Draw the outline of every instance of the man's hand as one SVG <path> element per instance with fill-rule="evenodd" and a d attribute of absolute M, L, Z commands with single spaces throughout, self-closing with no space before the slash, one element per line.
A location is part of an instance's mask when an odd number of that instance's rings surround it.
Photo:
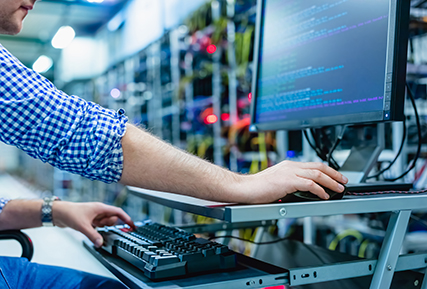
<path fill-rule="evenodd" d="M 327 187 L 332 190 L 340 193 L 344 191 L 343 185 L 349 181 L 343 175 L 324 164 L 314 162 L 308 163 L 284 161 L 278 164 L 256 174 L 243 176 L 244 180 L 241 181 L 241 187 L 239 191 L 246 192 L 247 197 L 245 203 L 268 203 L 273 202 L 289 194 L 299 191 L 309 191 L 323 199 L 328 199 L 329 195 L 324 190 L 321 186 Z"/>
<path fill-rule="evenodd" d="M 54 201 L 52 209 L 52 218 L 55 225 L 59 227 L 69 227 L 78 231 L 79 231 L 85 235 L 98 247 L 102 246 L 103 242 L 102 236 L 96 231 L 95 227 L 111 226 L 116 224 L 119 219 L 133 228 L 136 227 L 128 214 L 127 214 L 120 208 L 115 207 L 96 202 L 84 203 L 76 203 L 61 201 Z"/>

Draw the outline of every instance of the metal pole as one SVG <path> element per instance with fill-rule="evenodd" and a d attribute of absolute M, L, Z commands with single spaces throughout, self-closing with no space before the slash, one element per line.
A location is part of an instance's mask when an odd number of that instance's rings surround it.
<path fill-rule="evenodd" d="M 385 237 L 381 249 L 377 264 L 374 273 L 370 288 L 373 289 L 379 289 L 383 288 L 386 289 L 390 288 L 391 283 L 402 244 L 406 231 L 411 213 L 411 210 L 405 210 L 401 211 L 393 212 L 390 218 Z"/>

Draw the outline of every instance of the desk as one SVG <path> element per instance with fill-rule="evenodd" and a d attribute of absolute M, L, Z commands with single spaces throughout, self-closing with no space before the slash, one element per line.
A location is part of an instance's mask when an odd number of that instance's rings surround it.
<path fill-rule="evenodd" d="M 389 288 L 393 277 L 394 272 L 418 269 L 427 267 L 427 253 L 420 253 L 404 255 L 399 254 L 407 228 L 411 212 L 415 210 L 425 210 L 427 206 L 427 194 L 411 195 L 392 195 L 370 196 L 355 198 L 351 197 L 333 201 L 297 203 L 280 203 L 260 205 L 242 205 L 218 203 L 202 200 L 190 197 L 129 187 L 129 192 L 140 197 L 172 208 L 221 220 L 234 223 L 289 218 L 301 218 L 306 217 L 383 212 L 392 212 L 378 259 L 374 260 L 365 259 L 324 266 L 299 268 L 289 268 L 289 285 L 301 285 L 362 276 L 373 275 L 370 288 Z M 425 279 L 421 288 L 427 289 L 427 283 Z"/>

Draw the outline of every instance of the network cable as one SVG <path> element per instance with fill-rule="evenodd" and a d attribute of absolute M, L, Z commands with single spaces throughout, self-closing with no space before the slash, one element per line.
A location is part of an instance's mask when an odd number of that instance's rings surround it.
<path fill-rule="evenodd" d="M 421 131 L 421 127 L 419 115 L 416 106 L 415 100 L 412 92 L 407 82 L 406 85 L 407 91 L 414 109 L 414 111 L 418 132 L 417 131 L 418 137 L 418 141 L 417 150 L 415 156 L 407 170 L 399 176 L 391 179 L 384 179 L 387 181 L 395 181 L 403 177 L 409 173 L 413 168 L 415 168 L 416 163 L 420 155 L 421 149 L 422 140 Z"/>
<path fill-rule="evenodd" d="M 327 155 L 327 162 L 330 167 L 332 164 L 332 154 L 341 141 L 345 132 L 347 125 L 344 125 L 342 128 L 340 133 L 336 139 L 335 142 L 330 150 Z"/>
<path fill-rule="evenodd" d="M 406 137 L 406 130 L 407 132 L 406 125 L 406 116 L 403 120 L 403 128 L 402 139 L 401 144 L 397 153 L 395 157 L 389 164 L 387 167 L 379 171 L 375 174 L 368 177 L 366 178 L 369 179 L 370 179 L 378 177 L 386 171 L 390 169 L 391 167 L 396 161 L 402 152 Z"/>
<path fill-rule="evenodd" d="M 310 139 L 306 130 L 303 130 L 303 133 L 307 141 L 310 146 L 316 153 L 318 157 L 324 161 L 327 161 L 327 155 L 320 149 L 320 145 L 317 140 L 313 131 L 314 130 L 310 130 L 311 133 L 315 142 L 315 144 L 313 144 L 310 140 Z M 335 169 L 338 170 L 340 167 L 336 161 L 331 156 L 330 160 L 328 162 L 329 166 L 330 166 Z"/>

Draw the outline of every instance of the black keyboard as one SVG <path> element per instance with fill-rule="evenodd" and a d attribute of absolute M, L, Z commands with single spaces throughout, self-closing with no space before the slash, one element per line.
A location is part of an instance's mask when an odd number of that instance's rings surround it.
<path fill-rule="evenodd" d="M 236 253 L 230 250 L 227 246 L 201 238 L 196 238 L 196 236 L 181 229 L 167 226 L 155 223 L 146 223 L 133 230 L 123 226 L 107 227 L 97 230 L 103 235 L 104 243 L 102 249 L 130 263 L 140 269 L 149 278 L 153 280 L 161 279 L 176 278 L 182 276 L 188 276 L 199 275 L 205 273 L 232 269 L 236 267 Z"/>

